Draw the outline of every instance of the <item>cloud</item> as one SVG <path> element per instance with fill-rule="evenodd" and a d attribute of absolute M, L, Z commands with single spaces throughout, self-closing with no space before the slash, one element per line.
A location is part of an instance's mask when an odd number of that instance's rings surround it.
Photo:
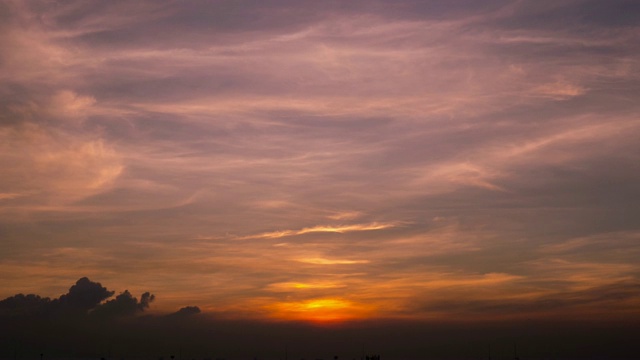
<path fill-rule="evenodd" d="M 627 231 L 623 232 L 604 233 L 568 239 L 565 241 L 557 242 L 539 247 L 539 251 L 544 254 L 550 254 L 554 256 L 562 255 L 567 256 L 587 256 L 592 253 L 597 253 L 598 257 L 602 259 L 607 253 L 619 253 L 623 248 L 632 253 L 636 251 L 634 244 L 640 239 L 640 233 L 633 231 Z"/>
<path fill-rule="evenodd" d="M 157 306 L 161 312 L 196 301 L 204 309 L 268 318 L 268 304 L 289 303 L 300 306 L 317 299 L 340 299 L 351 304 L 374 304 L 370 316 L 405 317 L 409 302 L 439 304 L 468 299 L 451 318 L 501 303 L 509 316 L 522 309 L 556 303 L 562 294 L 589 297 L 579 292 L 598 286 L 633 286 L 636 276 L 639 160 L 637 11 L 632 1 L 609 7 L 593 1 L 549 2 L 369 2 L 269 1 L 251 4 L 220 2 L 183 4 L 146 2 L 45 4 L 28 2 L 3 2 L 0 29 L 0 137 L 0 279 L 6 296 L 19 292 L 60 292 L 78 272 L 131 284 L 136 292 L 147 285 L 167 295 Z M 135 298 L 127 292 L 108 302 L 114 313 L 131 313 Z M 557 311 L 587 304 L 566 302 Z M 620 304 L 627 310 L 630 300 L 624 297 Z"/>
<path fill-rule="evenodd" d="M 114 292 L 109 290 L 100 283 L 91 281 L 86 276 L 76 281 L 74 285 L 69 288 L 68 292 L 53 300 L 33 294 L 24 295 L 18 294 L 0 301 L 0 317 L 7 318 L 17 318 L 30 321 L 49 320 L 54 322 L 77 321 L 85 321 L 90 322 L 94 319 L 113 319 L 136 315 L 149 308 L 151 302 L 155 301 L 155 296 L 145 291 L 139 300 L 126 290 L 110 300 L 106 300 L 113 296 Z"/>
<path fill-rule="evenodd" d="M 49 110 L 53 113 L 54 116 L 64 121 L 78 121 L 83 119 L 87 116 L 91 106 L 96 103 L 96 98 L 89 96 L 81 96 L 69 90 L 60 90 L 51 98 L 52 105 Z"/>
<path fill-rule="evenodd" d="M 142 294 L 140 301 L 131 295 L 128 290 L 126 290 L 113 299 L 106 302 L 95 307 L 91 313 L 92 316 L 96 316 L 102 318 L 111 318 L 125 316 L 131 316 L 143 311 L 148 308 L 151 302 L 155 300 L 155 295 L 153 295 L 148 292 Z"/>
<path fill-rule="evenodd" d="M 86 314 L 90 310 L 96 307 L 104 300 L 112 296 L 114 292 L 108 290 L 99 283 L 93 282 L 84 277 L 77 281 L 75 285 L 71 286 L 68 293 L 60 296 L 58 299 L 53 300 L 52 304 L 54 308 L 59 306 L 64 311 L 68 310 L 72 312 L 78 312 L 82 314 Z"/>
<path fill-rule="evenodd" d="M 300 259 L 297 259 L 297 261 L 305 263 L 321 265 L 343 265 L 364 264 L 369 263 L 369 260 L 357 260 L 337 259 L 315 258 L 304 258 Z"/>
<path fill-rule="evenodd" d="M 43 298 L 38 295 L 32 294 L 25 295 L 23 294 L 18 294 L 0 301 L 0 317 L 6 318 L 15 317 L 24 317 L 41 316 L 44 310 L 43 309 L 52 301 L 48 298 Z"/>
<path fill-rule="evenodd" d="M 344 211 L 342 212 L 338 212 L 328 216 L 326 217 L 333 220 L 352 220 L 359 217 L 363 215 L 361 212 L 355 211 Z"/>
<path fill-rule="evenodd" d="M 88 137 L 77 137 L 67 133 L 49 129 L 40 125 L 29 123 L 14 127 L 0 128 L 0 138 L 3 142 L 0 146 L 0 163 L 6 170 L 1 181 L 2 185 L 12 193 L 21 195 L 10 199 L 21 201 L 11 203 L 27 209 L 66 204 L 100 192 L 111 185 L 124 169 L 119 154 L 101 139 Z"/>
<path fill-rule="evenodd" d="M 317 226 L 295 230 L 286 230 L 269 232 L 241 237 L 240 239 L 254 239 L 258 238 L 271 239 L 275 239 L 283 237 L 294 236 L 312 233 L 342 233 L 358 231 L 366 231 L 381 230 L 395 227 L 399 225 L 395 223 L 381 223 L 373 222 L 375 223 L 329 226 Z"/>
<path fill-rule="evenodd" d="M 200 308 L 197 306 L 186 306 L 179 309 L 179 310 L 174 313 L 167 315 L 167 317 L 171 317 L 182 318 L 189 317 L 198 314 L 202 313 L 201 312 Z"/>
<path fill-rule="evenodd" d="M 562 81 L 558 81 L 558 82 L 542 85 L 535 90 L 542 96 L 547 96 L 552 98 L 556 100 L 565 100 L 572 97 L 583 95 L 587 90 L 579 86 L 566 83 Z"/>
<path fill-rule="evenodd" d="M 542 318 L 547 317 L 556 319 L 577 318 L 584 319 L 589 318 L 600 319 L 603 313 L 610 317 L 624 318 L 628 314 L 633 312 L 632 307 L 640 298 L 640 283 L 622 282 L 576 291 L 561 292 L 523 299 L 459 300 L 448 300 L 444 302 L 435 302 L 424 306 L 424 312 L 463 312 L 472 316 L 483 316 L 488 319 L 494 317 L 511 317 L 516 316 L 522 318 L 538 317 Z M 611 305 L 615 303 L 618 308 L 612 311 Z"/>
<path fill-rule="evenodd" d="M 12 199 L 24 196 L 24 194 L 16 193 L 0 193 L 0 200 L 8 199 Z"/>
<path fill-rule="evenodd" d="M 343 288 L 347 285 L 338 283 L 328 282 L 314 282 L 310 283 L 292 282 L 284 282 L 282 283 L 277 283 L 269 284 L 267 288 L 269 291 L 282 292 L 286 292 L 302 290 L 303 291 L 307 290 L 311 291 L 316 290 L 338 288 Z"/>

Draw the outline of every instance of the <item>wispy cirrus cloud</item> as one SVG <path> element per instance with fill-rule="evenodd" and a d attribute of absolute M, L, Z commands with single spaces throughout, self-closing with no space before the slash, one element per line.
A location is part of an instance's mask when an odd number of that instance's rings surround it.
<path fill-rule="evenodd" d="M 331 226 L 327 225 L 321 225 L 299 229 L 300 230 L 285 230 L 263 233 L 241 237 L 238 239 L 275 239 L 285 237 L 314 233 L 344 233 L 362 231 L 369 231 L 382 230 L 396 227 L 402 225 L 399 223 L 383 223 L 373 222 L 373 223 L 342 225 Z"/>
<path fill-rule="evenodd" d="M 312 264 L 323 265 L 347 265 L 362 264 L 366 264 L 370 262 L 369 260 L 359 260 L 337 259 L 315 258 L 303 258 L 301 259 L 296 259 L 296 261 Z"/>

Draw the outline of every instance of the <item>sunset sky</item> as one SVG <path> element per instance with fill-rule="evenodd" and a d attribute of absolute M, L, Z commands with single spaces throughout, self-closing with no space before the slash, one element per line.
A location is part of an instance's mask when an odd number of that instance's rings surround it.
<path fill-rule="evenodd" d="M 161 314 L 189 305 L 228 319 L 327 321 L 382 319 L 444 322 L 529 319 L 640 319 L 640 1 L 470 1 L 328 1 L 306 0 L 256 1 L 5 1 L 0 1 L 0 299 L 19 293 L 58 297 L 84 275 L 118 292 L 152 292 L 157 298 L 148 311 Z"/>

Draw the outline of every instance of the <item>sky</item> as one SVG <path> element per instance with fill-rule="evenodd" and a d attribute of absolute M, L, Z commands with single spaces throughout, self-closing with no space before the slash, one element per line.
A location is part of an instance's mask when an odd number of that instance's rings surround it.
<path fill-rule="evenodd" d="M 247 321 L 298 321 L 311 323 L 390 320 L 430 323 L 542 320 L 640 320 L 640 3 L 633 1 L 480 1 L 306 1 L 34 1 L 2 0 L 0 10 L 0 299 L 23 293 L 57 299 L 84 276 L 120 294 L 127 289 L 138 298 L 147 290 L 156 296 L 147 312 L 163 315 L 191 305 L 220 318 Z"/>

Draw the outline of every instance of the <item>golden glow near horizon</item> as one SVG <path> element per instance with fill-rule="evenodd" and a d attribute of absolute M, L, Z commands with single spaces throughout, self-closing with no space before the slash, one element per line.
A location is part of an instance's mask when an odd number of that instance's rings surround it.
<path fill-rule="evenodd" d="M 280 302 L 267 306 L 271 312 L 271 316 L 280 320 L 302 320 L 322 323 L 325 322 L 340 322 L 352 320 L 364 319 L 373 312 L 370 306 L 365 306 L 341 299 L 329 298 L 322 298 L 295 302 Z"/>
<path fill-rule="evenodd" d="M 84 1 L 8 1 L 0 6 L 0 299 L 22 292 L 57 297 L 84 275 L 116 291 L 152 292 L 158 296 L 150 311 L 169 312 L 189 304 L 228 317 L 321 321 L 378 318 L 466 320 L 556 317 L 639 317 L 640 249 L 640 140 L 640 27 L 622 15 L 622 5 L 584 5 L 592 2 L 480 1 L 461 6 L 445 1 L 412 1 L 352 2 L 346 7 L 330 2 L 257 1 L 237 7 L 221 2 L 103 2 L 99 11 Z M 627 19 L 618 24 L 612 13 Z"/>

